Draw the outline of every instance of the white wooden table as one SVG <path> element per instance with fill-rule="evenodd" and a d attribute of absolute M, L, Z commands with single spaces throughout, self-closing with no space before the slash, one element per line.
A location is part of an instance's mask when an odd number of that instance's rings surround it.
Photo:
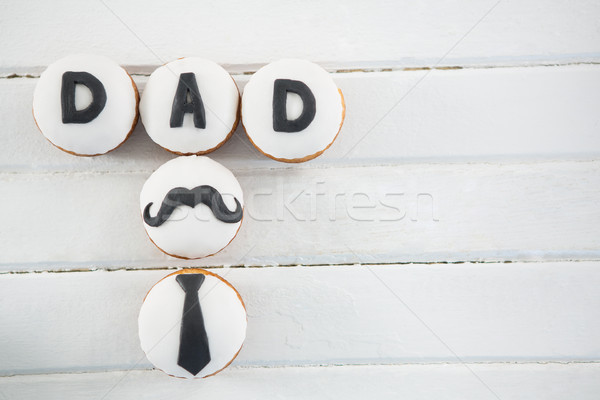
<path fill-rule="evenodd" d="M 189 398 L 434 399 L 596 399 L 600 390 L 600 2 L 591 0 L 565 1 L 526 0 L 295 2 L 167 2 L 59 1 L 46 2 L 1 1 L 0 24 L 0 399 L 180 399 Z M 83 52 L 104 54 L 127 68 L 142 91 L 148 76 L 158 65 L 182 56 L 203 56 L 226 66 L 242 90 L 252 73 L 263 64 L 285 57 L 307 58 L 328 68 L 346 97 L 347 118 L 339 138 L 323 156 L 302 165 L 279 164 L 257 153 L 240 128 L 223 148 L 209 155 L 235 172 L 245 192 L 247 216 L 237 238 L 226 250 L 209 259 L 187 262 L 166 257 L 148 241 L 138 214 L 138 194 L 149 173 L 174 156 L 152 143 L 139 123 L 131 139 L 109 155 L 81 159 L 56 150 L 36 129 L 31 113 L 32 92 L 45 66 L 63 56 Z M 247 342 L 232 367 L 211 379 L 191 381 L 176 380 L 151 369 L 137 341 L 137 315 L 146 290 L 174 268 L 206 266 L 235 284 L 246 302 L 249 320 Z"/>

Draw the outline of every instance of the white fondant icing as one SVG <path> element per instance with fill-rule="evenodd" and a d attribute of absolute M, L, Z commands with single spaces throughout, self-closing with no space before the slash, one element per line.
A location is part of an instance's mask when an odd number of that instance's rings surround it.
<path fill-rule="evenodd" d="M 50 142 L 67 151 L 82 155 L 92 155 L 103 154 L 119 146 L 127 137 L 132 128 L 137 114 L 136 93 L 133 82 L 125 70 L 108 58 L 96 55 L 81 54 L 68 56 L 50 65 L 41 75 L 34 92 L 33 103 L 34 116 L 39 129 Z M 103 84 L 107 99 L 104 108 L 96 118 L 86 124 L 69 123 L 63 125 L 61 102 L 62 74 L 67 71 L 80 72 L 88 72 L 94 76 Z M 77 84 L 75 99 L 77 109 L 84 109 L 92 100 L 90 90 Z"/>
<path fill-rule="evenodd" d="M 142 121 L 150 137 L 160 146 L 170 151 L 183 154 L 202 153 L 211 151 L 225 141 L 236 125 L 239 105 L 239 92 L 235 83 L 230 75 L 219 65 L 211 61 L 193 57 L 177 60 L 161 66 L 152 73 L 145 87 L 140 104 L 140 110 Z M 170 128 L 170 121 L 173 103 L 179 80 L 180 73 L 194 73 L 205 111 L 206 125 L 204 129 L 194 127 L 192 113 L 186 113 L 181 127 Z"/>
<path fill-rule="evenodd" d="M 224 248 L 235 236 L 242 222 L 232 223 L 222 222 L 215 217 L 209 207 L 204 204 L 199 204 L 194 208 L 179 206 L 166 222 L 157 227 L 150 226 L 144 222 L 144 226 L 150 238 L 159 249 L 171 255 L 187 258 L 202 258 L 213 254 Z M 243 208 L 243 193 L 238 181 L 228 169 L 207 157 L 201 156 L 181 156 L 167 162 L 157 169 L 148 179 L 142 189 L 140 196 L 140 210 L 142 214 L 147 204 L 153 203 L 150 209 L 150 216 L 156 216 L 166 194 L 172 189 L 179 187 L 190 189 L 203 185 L 210 185 L 220 192 L 227 207 L 231 211 L 236 210 L 236 198 Z"/>
<path fill-rule="evenodd" d="M 343 105 L 341 96 L 331 76 L 320 66 L 305 60 L 285 59 L 267 65 L 256 72 L 245 87 L 242 98 L 242 119 L 244 127 L 250 139 L 259 150 L 273 158 L 279 159 L 298 160 L 322 151 L 334 141 L 343 121 Z M 310 125 L 300 132 L 278 132 L 273 130 L 273 97 L 274 83 L 275 79 L 289 79 L 301 81 L 310 88 L 315 98 L 316 106 L 316 114 Z M 302 113 L 302 102 L 299 96 L 288 92 L 287 103 L 288 118 L 293 119 Z"/>
<path fill-rule="evenodd" d="M 180 341 L 180 332 L 185 294 L 176 280 L 177 273 L 168 276 L 155 285 L 147 295 L 141 308 L 138 320 L 139 334 L 142 349 L 151 363 L 168 374 L 179 377 L 194 378 L 192 374 L 177 364 Z M 235 290 L 214 275 L 205 274 L 205 282 L 201 285 L 198 295 L 208 339 L 211 360 L 195 377 L 200 378 L 214 373 L 225 367 L 236 355 L 240 349 L 245 338 L 247 322 L 245 309 Z"/>

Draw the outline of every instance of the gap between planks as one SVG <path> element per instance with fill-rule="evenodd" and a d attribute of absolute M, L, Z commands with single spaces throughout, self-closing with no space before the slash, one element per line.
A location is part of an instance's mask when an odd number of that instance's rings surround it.
<path fill-rule="evenodd" d="M 173 379 L 158 371 L 151 370 L 93 373 L 14 376 L 0 379 L 3 385 L 0 392 L 4 398 L 39 399 L 42 392 L 47 399 L 95 398 L 104 399 L 159 399 L 200 398 L 223 399 L 241 398 L 248 399 L 279 398 L 294 399 L 331 399 L 335 398 L 354 399 L 374 398 L 379 399 L 424 399 L 435 398 L 464 400 L 469 399 L 527 399 L 531 398 L 554 399 L 574 398 L 581 399 L 596 399 L 599 387 L 597 376 L 600 369 L 598 364 L 578 365 L 486 365 L 465 364 L 449 366 L 444 365 L 338 366 L 315 368 L 230 368 L 213 378 L 206 380 L 187 380 Z"/>
<path fill-rule="evenodd" d="M 600 60 L 595 59 L 591 60 L 545 60 L 500 63 L 490 63 L 482 62 L 478 64 L 450 65 L 437 65 L 434 63 L 426 63 L 422 65 L 408 66 L 401 63 L 393 63 L 380 65 L 366 66 L 357 66 L 351 63 L 346 66 L 329 67 L 327 63 L 316 63 L 321 65 L 329 72 L 335 74 L 396 72 L 398 71 L 407 72 L 439 70 L 482 69 L 535 67 L 551 67 L 589 65 L 600 65 Z M 254 74 L 257 70 L 266 65 L 267 64 L 231 65 L 222 65 L 231 75 L 235 77 Z M 132 76 L 147 77 L 160 65 L 125 65 L 123 66 Z M 40 76 L 40 72 L 27 72 L 16 71 L 0 73 L 0 79 L 38 79 Z M 46 67 L 37 67 L 33 69 L 42 71 Z"/>
<path fill-rule="evenodd" d="M 583 366 L 600 367 L 600 360 L 591 361 L 581 360 L 569 360 L 561 361 L 553 360 L 551 361 L 471 361 L 467 363 L 461 362 L 449 362 L 445 361 L 435 362 L 417 362 L 395 363 L 370 363 L 360 364 L 356 363 L 306 364 L 266 365 L 230 365 L 227 369 L 228 371 L 245 370 L 284 370 L 290 368 L 308 368 L 365 367 L 415 367 L 438 366 L 463 366 L 467 367 L 474 366 L 496 366 L 500 367 L 521 366 Z M 150 371 L 160 372 L 160 370 L 153 368 L 142 368 L 140 369 L 114 369 L 103 371 L 75 371 L 22 374 L 0 375 L 0 383 L 3 379 L 15 377 L 34 377 L 70 375 L 94 375 L 108 373 L 131 372 L 152 372 Z"/>
<path fill-rule="evenodd" d="M 518 159 L 478 160 L 469 161 L 459 160 L 422 160 L 418 159 L 400 160 L 393 162 L 383 160 L 372 162 L 344 163 L 335 161 L 328 163 L 312 163 L 308 162 L 291 165 L 287 163 L 279 163 L 275 165 L 265 166 L 233 167 L 229 168 L 233 173 L 241 173 L 250 171 L 262 173 L 271 171 L 322 170 L 360 168 L 371 168 L 413 166 L 484 166 L 526 166 L 547 165 L 565 163 L 591 164 L 600 161 L 600 157 L 593 156 L 589 158 L 558 158 L 526 160 Z M 75 176 L 130 175 L 148 175 L 155 171 L 154 167 L 153 169 L 120 170 L 0 170 L 0 177 L 23 176 L 39 177 L 54 176 Z"/>
<path fill-rule="evenodd" d="M 232 269 L 285 268 L 301 267 L 305 268 L 324 267 L 365 267 L 390 266 L 394 265 L 403 266 L 412 266 L 457 265 L 468 264 L 472 265 L 481 264 L 510 264 L 514 263 L 533 264 L 556 263 L 600 262 L 600 259 L 552 259 L 548 260 L 483 260 L 437 261 L 428 262 L 422 261 L 416 261 L 404 262 L 400 261 L 375 263 L 348 263 L 326 264 L 317 263 L 313 264 L 283 264 L 261 265 L 245 265 L 241 264 L 231 265 L 199 266 L 187 266 L 183 267 L 179 266 L 131 267 L 93 267 L 69 269 L 70 268 L 58 269 L 22 270 L 8 270 L 0 271 L 0 275 L 48 274 L 78 273 L 103 271 L 108 272 L 131 271 L 174 271 L 182 269 Z"/>

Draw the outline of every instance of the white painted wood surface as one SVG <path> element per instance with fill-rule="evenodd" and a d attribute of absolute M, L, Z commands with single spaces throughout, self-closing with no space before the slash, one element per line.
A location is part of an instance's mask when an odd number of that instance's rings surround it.
<path fill-rule="evenodd" d="M 0 375 L 43 373 L 0 378 L 0 398 L 101 398 L 114 386 L 106 398 L 232 398 L 483 398 L 520 399 L 597 398 L 600 373 L 596 361 L 600 360 L 600 281 L 600 119 L 600 3 L 594 0 L 456 1 L 323 1 L 292 4 L 269 0 L 259 5 L 237 0 L 217 4 L 143 1 L 54 2 L 2 2 L 0 18 Z M 247 218 L 237 239 L 221 255 L 198 262 L 181 262 L 162 255 L 148 242 L 137 214 L 139 189 L 147 175 L 172 156 L 150 141 L 140 123 L 131 139 L 116 152 L 97 158 L 77 158 L 56 150 L 41 137 L 31 117 L 31 96 L 40 72 L 59 57 L 78 52 L 102 53 L 128 68 L 142 91 L 148 75 L 159 64 L 186 55 L 199 55 L 226 65 L 241 89 L 258 66 L 283 57 L 307 58 L 328 68 L 347 98 L 347 119 L 339 139 L 320 159 L 292 167 L 265 158 L 250 146 L 241 129 L 213 157 L 235 171 L 248 197 Z M 167 266 L 334 264 L 327 267 L 292 267 L 215 269 L 238 287 L 248 305 L 250 328 L 247 342 L 234 367 L 207 381 L 195 382 L 176 381 L 153 371 L 86 373 L 80 372 L 149 367 L 137 344 L 136 318 L 143 295 L 154 282 L 168 273 Z M 56 271 L 127 268 L 141 271 L 60 272 Z M 512 261 L 512 263 L 442 264 L 450 261 Z M 340 266 L 335 264 L 393 263 L 388 266 Z M 565 364 L 512 363 L 553 361 Z M 334 364 L 387 364 L 340 366 Z"/>
<path fill-rule="evenodd" d="M 161 2 L 136 1 L 122 2 L 111 0 L 91 2 L 83 6 L 77 0 L 60 0 L 49 2 L 6 2 L 0 19 L 4 39 L 0 43 L 0 72 L 38 72 L 57 58 L 74 52 L 91 52 L 106 55 L 125 65 L 153 65 L 188 55 L 201 55 L 220 63 L 250 66 L 292 56 L 326 63 L 334 67 L 411 66 L 433 65 L 448 52 L 443 64 L 460 65 L 474 63 L 495 65 L 502 62 L 557 61 L 572 60 L 587 61 L 600 59 L 598 20 L 600 6 L 596 0 L 558 1 L 528 0 L 524 1 L 492 0 L 399 2 L 391 0 L 294 2 L 283 4 L 276 0 L 250 4 L 242 0 L 232 0 L 215 4 L 175 1 L 166 6 Z"/>
<path fill-rule="evenodd" d="M 599 120 L 594 117 L 600 106 L 600 65 L 580 65 L 576 66 L 380 72 L 376 73 L 344 73 L 334 74 L 337 83 L 344 92 L 348 112 L 342 131 L 335 143 L 320 157 L 305 164 L 295 165 L 295 169 L 323 166 L 428 162 L 521 161 L 567 159 L 597 159 L 600 154 Z M 152 171 L 173 156 L 151 141 L 140 123 L 131 138 L 117 150 L 104 156 L 92 158 L 76 157 L 58 150 L 49 144 L 39 132 L 31 115 L 32 95 L 37 79 L 0 79 L 0 119 L 6 122 L 0 132 L 0 171 Z M 210 156 L 233 169 L 270 168 L 289 168 L 289 165 L 270 160 L 255 150 L 240 127 L 226 145 Z M 242 90 L 248 79 L 248 75 L 237 75 L 236 79 Z M 135 78 L 142 93 L 146 77 Z M 385 115 L 400 100 L 399 104 L 389 114 Z"/>
<path fill-rule="evenodd" d="M 433 362 L 591 361 L 600 359 L 600 321 L 597 316 L 600 305 L 600 263 L 595 262 L 545 263 L 292 267 L 212 269 L 232 283 L 244 298 L 248 314 L 248 337 L 234 365 L 247 366 L 426 363 Z M 0 274 L 2 329 L 0 335 L 0 374 L 124 370 L 150 367 L 139 345 L 137 334 L 137 317 L 143 298 L 152 285 L 171 271 L 143 271 Z"/>
<path fill-rule="evenodd" d="M 231 367 L 213 378 L 193 381 L 173 379 L 157 371 L 121 371 L 87 374 L 66 374 L 19 376 L 0 378 L 0 396 L 8 399 L 37 400 L 42 392 L 44 399 L 51 400 L 94 398 L 105 400 L 204 398 L 217 399 L 241 398 L 251 400 L 268 399 L 377 399 L 386 400 L 407 399 L 474 400 L 499 399 L 506 400 L 529 399 L 560 400 L 567 399 L 590 400 L 597 399 L 600 388 L 600 365 L 596 363 L 578 364 L 503 364 L 348 366 L 270 368 L 241 368 Z"/>
<path fill-rule="evenodd" d="M 1 210 L 3 225 L 0 236 L 4 249 L 0 254 L 0 271 L 20 270 L 211 265 L 243 265 L 422 262 L 493 260 L 548 260 L 599 259 L 600 253 L 600 161 L 572 162 L 565 161 L 521 164 L 424 164 L 393 166 L 367 166 L 347 168 L 265 169 L 238 171 L 237 176 L 245 193 L 246 217 L 236 238 L 225 250 L 215 256 L 195 261 L 184 261 L 165 256 L 147 239 L 139 213 L 139 192 L 149 173 L 36 173 L 0 174 L 0 201 L 7 206 Z"/>

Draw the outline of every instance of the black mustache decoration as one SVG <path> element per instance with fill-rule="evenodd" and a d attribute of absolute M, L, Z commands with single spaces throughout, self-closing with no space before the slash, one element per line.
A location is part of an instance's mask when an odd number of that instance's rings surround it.
<path fill-rule="evenodd" d="M 144 210 L 143 217 L 146 224 L 153 227 L 158 227 L 168 220 L 171 215 L 178 206 L 183 205 L 193 208 L 201 202 L 211 208 L 212 212 L 217 219 L 226 223 L 234 223 L 239 222 L 242 218 L 243 212 L 242 207 L 238 200 L 234 198 L 236 205 L 235 211 L 230 211 L 225 204 L 221 195 L 218 190 L 209 185 L 202 185 L 191 189 L 180 187 L 173 188 L 165 195 L 160 208 L 156 216 L 151 217 L 149 211 L 153 203 L 148 203 Z"/>

